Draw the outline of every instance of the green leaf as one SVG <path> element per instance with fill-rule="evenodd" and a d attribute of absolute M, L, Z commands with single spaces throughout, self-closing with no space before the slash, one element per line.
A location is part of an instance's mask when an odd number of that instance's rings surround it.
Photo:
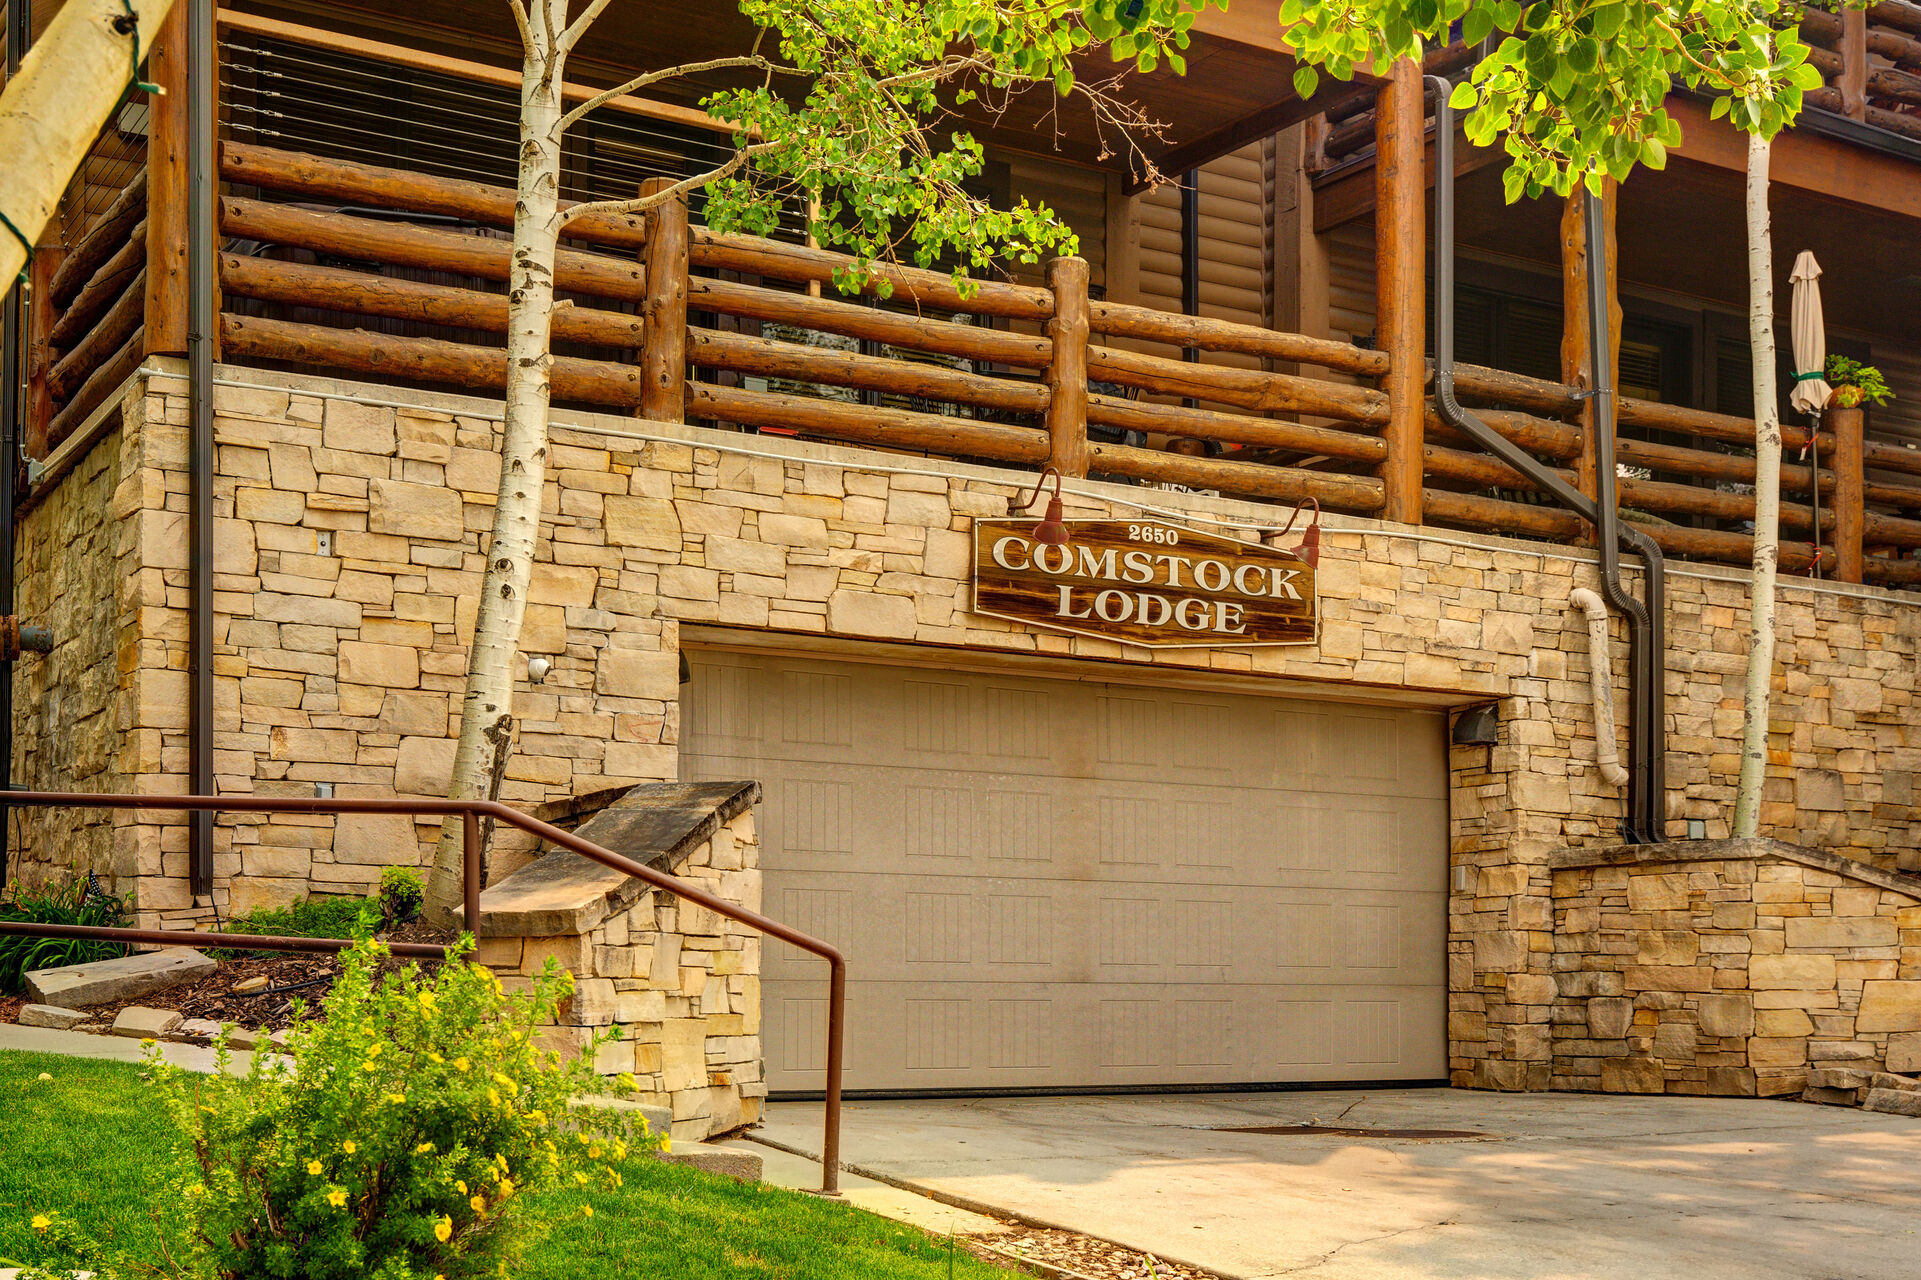
<path fill-rule="evenodd" d="M 1640 151 L 1640 162 L 1646 167 L 1657 171 L 1665 168 L 1667 160 L 1667 148 L 1658 138 L 1648 137 L 1643 140 Z"/>
<path fill-rule="evenodd" d="M 1296 95 L 1303 100 L 1311 98 L 1318 87 L 1319 75 L 1314 67 L 1304 63 L 1296 68 L 1293 77 L 1293 84 Z"/>
<path fill-rule="evenodd" d="M 1474 107 L 1480 95 L 1471 83 L 1464 82 L 1455 86 L 1448 100 L 1450 107 L 1456 110 L 1464 110 Z"/>
<path fill-rule="evenodd" d="M 1054 86 L 1058 95 L 1064 98 L 1070 94 L 1074 83 L 1074 77 L 1070 66 L 1062 65 L 1056 71 L 1054 75 Z"/>
<path fill-rule="evenodd" d="M 1619 3 L 1610 3 L 1597 8 L 1591 12 L 1593 36 L 1602 41 L 1612 39 L 1621 29 L 1627 16 L 1627 6 Z"/>
<path fill-rule="evenodd" d="M 1471 46 L 1480 44 L 1494 30 L 1494 14 L 1488 6 L 1483 4 L 1468 10 L 1462 20 L 1462 36 L 1465 43 Z"/>
<path fill-rule="evenodd" d="M 1574 42 L 1565 53 L 1567 64 L 1577 75 L 1592 75 L 1599 66 L 1599 45 L 1593 38 L 1583 37 Z"/>

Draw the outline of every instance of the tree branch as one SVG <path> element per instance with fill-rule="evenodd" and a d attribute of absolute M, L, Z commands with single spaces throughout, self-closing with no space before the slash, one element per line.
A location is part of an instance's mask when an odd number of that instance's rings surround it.
<path fill-rule="evenodd" d="M 572 109 L 562 118 L 561 127 L 564 131 L 586 114 L 609 101 L 659 82 L 718 69 L 739 68 L 762 68 L 772 73 L 783 69 L 758 56 L 735 56 L 676 66 L 639 75 L 622 84 L 599 93 Z"/>
<path fill-rule="evenodd" d="M 560 37 L 560 46 L 563 51 L 570 51 L 577 42 L 612 2 L 612 0 L 592 0 L 587 9 L 567 27 Z"/>
<path fill-rule="evenodd" d="M 583 216 L 615 216 L 648 211 L 729 176 L 741 169 L 754 155 L 775 149 L 776 143 L 762 142 L 740 148 L 726 162 L 703 173 L 686 178 L 659 192 L 627 200 L 610 200 L 575 204 L 561 211 L 562 227 Z"/>
<path fill-rule="evenodd" d="M 530 56 L 535 53 L 534 36 L 526 9 L 521 0 L 506 0 L 515 22 L 516 26 L 522 40 L 524 52 Z"/>

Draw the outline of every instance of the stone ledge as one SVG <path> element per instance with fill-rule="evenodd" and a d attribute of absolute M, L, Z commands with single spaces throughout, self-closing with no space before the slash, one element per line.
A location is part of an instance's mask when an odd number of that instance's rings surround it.
<path fill-rule="evenodd" d="M 643 882 L 571 851 L 557 850 L 543 855 L 482 893 L 479 937 L 550 937 L 585 934 L 608 917 L 632 905 L 648 888 Z M 635 786 L 575 830 L 579 836 L 648 866 L 668 871 L 733 818 L 750 809 L 761 798 L 758 782 L 720 782 L 716 783 L 652 783 Z"/>
<path fill-rule="evenodd" d="M 1884 870 L 1851 858 L 1768 838 L 1674 841 L 1654 844 L 1565 849 L 1550 855 L 1549 866 L 1555 870 L 1715 861 L 1776 860 L 1792 862 L 1921 899 L 1921 875 Z"/>

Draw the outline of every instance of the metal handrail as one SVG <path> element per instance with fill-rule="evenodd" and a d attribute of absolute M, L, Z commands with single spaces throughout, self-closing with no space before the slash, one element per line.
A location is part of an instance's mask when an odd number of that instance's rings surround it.
<path fill-rule="evenodd" d="M 829 965 L 829 997 L 821 1195 L 838 1195 L 839 1153 L 846 975 L 845 956 L 834 946 L 497 801 L 432 798 L 310 798 L 5 791 L 0 797 L 3 806 L 329 814 L 374 813 L 460 816 L 463 821 L 463 907 L 468 927 L 478 929 L 480 886 L 480 819 L 487 818 L 507 824 L 822 958 Z M 0 933 L 178 945 L 213 945 L 246 950 L 337 951 L 352 944 L 336 939 L 281 938 L 206 932 L 0 922 Z M 444 957 L 446 948 L 431 944 L 394 943 L 389 946 L 395 955 Z"/>

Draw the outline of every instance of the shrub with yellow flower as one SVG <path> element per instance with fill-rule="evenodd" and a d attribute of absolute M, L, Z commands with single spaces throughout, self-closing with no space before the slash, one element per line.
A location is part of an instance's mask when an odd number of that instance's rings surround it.
<path fill-rule="evenodd" d="M 556 964 L 510 993 L 479 966 L 451 961 L 429 976 L 413 965 L 382 974 L 383 947 L 363 941 L 343 954 L 342 973 L 325 1001 L 325 1018 L 298 1017 L 283 1056 L 256 1055 L 246 1076 L 186 1077 L 151 1052 L 148 1067 L 197 1158 L 196 1195 L 178 1197 L 183 1246 L 211 1273 L 247 1280 L 296 1274 L 311 1280 L 359 1280 L 372 1274 L 470 1280 L 506 1274 L 555 1215 L 526 1209 L 532 1195 L 563 1188 L 574 1197 L 619 1176 L 607 1161 L 643 1141 L 629 1112 L 575 1106 L 581 1095 L 607 1091 L 591 1066 L 601 1038 L 570 1058 L 538 1048 L 534 1029 L 552 1022 L 573 981 Z"/>

